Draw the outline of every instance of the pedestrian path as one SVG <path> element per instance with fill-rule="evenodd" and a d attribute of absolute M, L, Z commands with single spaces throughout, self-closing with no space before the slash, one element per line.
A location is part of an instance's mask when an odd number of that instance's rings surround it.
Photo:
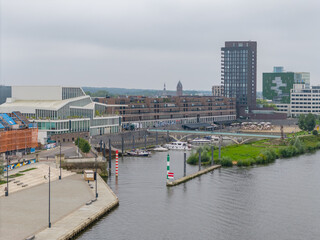
<path fill-rule="evenodd" d="M 0 240 L 19 240 L 24 239 L 46 229 L 48 226 L 48 183 L 44 183 L 21 191 L 17 191 L 9 194 L 8 198 L 4 196 L 0 197 Z M 75 174 L 67 177 L 63 175 L 62 180 L 56 180 L 51 183 L 51 222 L 53 227 L 61 220 L 73 213 L 75 213 L 90 200 L 94 198 L 93 190 L 89 187 L 88 183 L 84 180 L 82 174 Z M 58 179 L 58 175 L 56 172 L 55 179 Z"/>
<path fill-rule="evenodd" d="M 93 202 L 88 205 L 86 204 L 59 221 L 53 224 L 51 228 L 47 228 L 43 231 L 40 232 L 35 235 L 35 239 L 44 240 L 55 240 L 57 239 L 62 240 L 71 239 L 83 230 L 92 223 L 119 204 L 119 201 L 117 197 L 105 182 L 99 175 L 98 177 L 98 191 L 99 197 Z M 94 188 L 92 190 L 94 193 Z"/>
<path fill-rule="evenodd" d="M 12 171 L 9 171 L 9 176 L 18 173 L 24 174 L 25 175 L 13 178 L 9 178 L 9 194 L 26 189 L 32 187 L 45 183 L 49 181 L 48 177 L 48 173 L 49 165 L 42 163 L 37 163 L 35 164 L 27 165 L 22 168 L 16 169 Z M 51 181 L 54 181 L 58 179 L 60 175 L 60 170 L 55 164 L 51 164 L 51 170 L 50 168 L 51 176 Z M 75 173 L 62 169 L 61 172 L 62 177 L 70 176 L 75 174 Z M 2 184 L 0 187 L 0 197 L 5 195 L 5 189 L 7 186 L 7 184 Z M 37 168 L 30 171 L 24 172 L 20 172 L 31 168 Z"/>

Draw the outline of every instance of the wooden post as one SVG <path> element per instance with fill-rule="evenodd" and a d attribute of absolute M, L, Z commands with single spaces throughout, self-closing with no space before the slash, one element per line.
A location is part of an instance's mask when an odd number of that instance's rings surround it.
<path fill-rule="evenodd" d="M 124 153 L 124 139 L 122 134 L 121 143 L 121 149 L 122 153 L 121 151 L 123 157 Z"/>
<path fill-rule="evenodd" d="M 201 169 L 201 147 L 199 150 L 199 172 Z"/>
<path fill-rule="evenodd" d="M 156 132 L 156 145 L 158 145 L 158 132 Z"/>
<path fill-rule="evenodd" d="M 186 176 L 186 151 L 184 154 L 184 176 Z"/>
<path fill-rule="evenodd" d="M 212 150 L 211 159 L 211 166 L 215 165 L 214 164 L 214 146 L 211 146 L 211 152 Z"/>
<path fill-rule="evenodd" d="M 132 144 L 134 150 L 135 148 L 135 136 L 133 134 L 132 139 Z"/>

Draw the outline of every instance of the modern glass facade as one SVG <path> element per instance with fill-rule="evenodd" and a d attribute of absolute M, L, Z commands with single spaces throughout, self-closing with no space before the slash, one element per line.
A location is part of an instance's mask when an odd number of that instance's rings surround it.
<path fill-rule="evenodd" d="M 85 96 L 85 94 L 83 90 L 81 89 L 83 88 L 75 87 L 63 87 L 62 90 L 62 100 L 73 98 L 79 97 L 81 96 Z"/>

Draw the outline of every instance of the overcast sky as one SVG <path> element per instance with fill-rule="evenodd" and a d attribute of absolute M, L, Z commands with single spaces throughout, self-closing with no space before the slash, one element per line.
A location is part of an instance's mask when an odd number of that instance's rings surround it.
<path fill-rule="evenodd" d="M 311 84 L 320 84 L 320 0 L 156 0 L 49 0 L 1 0 L 1 54 L 0 84 L 13 85 L 63 85 L 162 89 L 165 82 L 168 89 L 174 89 L 180 79 L 185 89 L 210 90 L 212 85 L 220 84 L 221 58 L 220 48 L 224 45 L 224 41 L 241 40 L 253 40 L 258 42 L 258 90 L 261 90 L 262 72 L 270 72 L 274 66 L 284 66 L 287 71 L 302 71 L 311 72 Z"/>

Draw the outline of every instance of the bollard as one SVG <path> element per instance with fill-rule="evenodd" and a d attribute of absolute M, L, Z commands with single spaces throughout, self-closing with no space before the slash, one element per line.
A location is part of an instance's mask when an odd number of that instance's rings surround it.
<path fill-rule="evenodd" d="M 211 166 L 215 165 L 214 164 L 214 146 L 211 146 L 211 153 L 212 151 L 211 158 L 212 158 L 211 161 Z"/>
<path fill-rule="evenodd" d="M 186 151 L 184 154 L 184 176 L 186 176 Z"/>
<path fill-rule="evenodd" d="M 201 169 L 201 149 L 199 149 L 199 172 Z"/>
<path fill-rule="evenodd" d="M 112 154 L 111 149 L 111 140 L 109 137 L 109 170 L 111 173 L 111 160 L 112 156 L 110 155 Z"/>
<path fill-rule="evenodd" d="M 118 177 L 118 150 L 116 150 L 116 177 Z"/>

